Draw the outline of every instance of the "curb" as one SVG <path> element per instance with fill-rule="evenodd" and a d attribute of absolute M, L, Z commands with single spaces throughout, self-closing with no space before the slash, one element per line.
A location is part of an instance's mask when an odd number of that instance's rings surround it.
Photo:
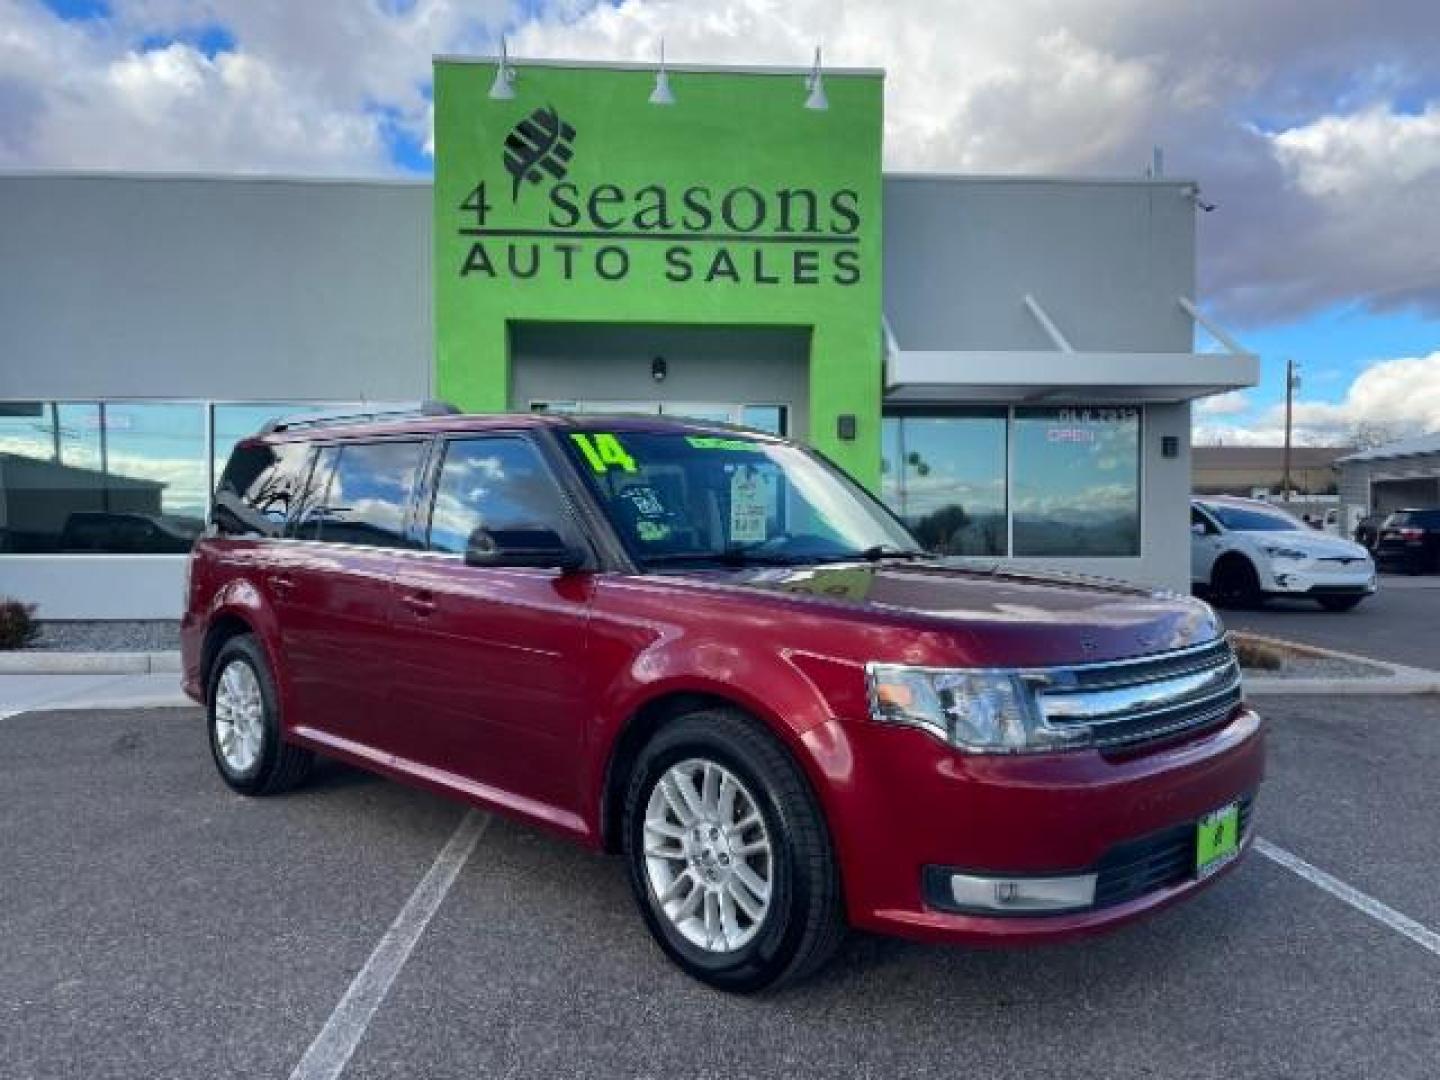
<path fill-rule="evenodd" d="M 1243 683 L 1245 694 L 1258 696 L 1313 695 L 1355 696 L 1440 694 L 1440 672 L 1403 665 L 1246 630 L 1238 632 L 1251 639 L 1310 655 L 1338 659 L 1382 669 L 1391 674 L 1378 676 L 1290 678 L 1267 676 L 1244 676 Z"/>
<path fill-rule="evenodd" d="M 37 650 L 26 650 L 13 652 L 0 652 L 0 674 L 149 674 L 156 673 L 177 674 L 183 671 L 179 650 L 148 652 L 72 652 Z"/>

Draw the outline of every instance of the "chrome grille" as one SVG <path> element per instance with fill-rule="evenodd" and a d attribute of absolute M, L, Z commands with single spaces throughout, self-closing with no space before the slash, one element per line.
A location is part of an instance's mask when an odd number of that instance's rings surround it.
<path fill-rule="evenodd" d="M 1240 668 L 1227 641 L 1220 639 L 1202 646 L 1148 658 L 1091 665 L 1049 672 L 1037 686 L 1037 698 L 1043 722 L 1060 729 L 1082 727 L 1092 732 L 1091 744 L 1102 748 L 1132 745 L 1223 722 L 1242 699 Z"/>

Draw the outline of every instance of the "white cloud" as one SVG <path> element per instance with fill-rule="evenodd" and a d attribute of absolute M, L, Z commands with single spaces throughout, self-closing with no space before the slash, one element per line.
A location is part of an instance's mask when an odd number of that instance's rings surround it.
<path fill-rule="evenodd" d="M 673 61 L 807 64 L 818 41 L 828 63 L 885 67 L 887 167 L 992 172 L 1141 173 L 1154 142 L 1165 146 L 1170 173 L 1197 177 L 1220 211 L 1200 218 L 1202 293 L 1223 318 L 1244 324 L 1298 316 L 1335 303 L 1440 308 L 1440 100 L 1417 111 L 1396 106 L 1435 96 L 1434 56 L 1440 53 L 1440 10 L 1432 0 L 1391 0 L 1383 10 L 1346 0 L 1279 5 L 1237 0 L 1159 8 L 1150 0 L 895 0 L 843 3 L 826 0 L 555 0 L 521 4 L 492 0 L 112 0 L 113 17 L 90 23 L 63 23 L 34 0 L 0 0 L 0 165 L 351 173 L 391 170 L 385 134 L 393 127 L 427 147 L 433 118 L 425 92 L 434 52 L 490 52 L 503 28 L 518 55 L 653 60 L 662 34 Z M 209 59 L 186 44 L 141 54 L 140 39 L 218 24 L 234 35 L 238 52 Z"/>
<path fill-rule="evenodd" d="M 1344 399 L 1337 403 L 1297 400 L 1293 408 L 1293 440 L 1300 445 L 1347 445 L 1358 433 L 1368 441 L 1393 439 L 1430 431 L 1440 431 L 1440 350 L 1423 357 L 1390 359 L 1375 363 L 1362 372 L 1351 385 Z M 1282 445 L 1284 437 L 1284 403 L 1271 406 L 1253 420 L 1244 424 L 1200 423 L 1195 427 L 1194 440 L 1197 444 L 1256 445 Z"/>
<path fill-rule="evenodd" d="M 1196 414 L 1204 416 L 1233 416 L 1248 412 L 1252 405 L 1247 394 L 1242 391 L 1231 391 L 1226 393 L 1205 398 L 1196 403 L 1194 410 Z"/>

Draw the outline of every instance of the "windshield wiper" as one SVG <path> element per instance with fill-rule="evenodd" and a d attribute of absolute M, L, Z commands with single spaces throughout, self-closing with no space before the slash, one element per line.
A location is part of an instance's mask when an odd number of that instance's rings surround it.
<path fill-rule="evenodd" d="M 905 549 L 883 544 L 869 547 L 853 556 L 870 561 L 876 561 L 889 558 L 910 560 L 928 557 L 929 553 L 920 549 Z"/>
<path fill-rule="evenodd" d="M 813 560 L 791 555 L 769 554 L 738 547 L 734 547 L 719 551 L 667 552 L 641 556 L 639 561 L 644 565 L 702 564 L 713 563 L 725 566 L 788 566 L 799 565 Z"/>

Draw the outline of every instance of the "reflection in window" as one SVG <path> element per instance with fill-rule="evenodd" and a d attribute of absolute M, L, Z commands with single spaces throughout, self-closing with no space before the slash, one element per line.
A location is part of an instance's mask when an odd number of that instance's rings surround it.
<path fill-rule="evenodd" d="M 317 481 L 316 490 L 324 489 L 323 501 L 307 508 L 304 535 L 308 536 L 312 527 L 315 539 L 327 542 L 383 547 L 412 547 L 405 534 L 405 518 L 424 449 L 424 442 L 386 442 L 366 444 L 354 443 L 341 445 L 331 478 Z M 327 456 L 322 454 L 322 462 L 315 467 L 316 478 L 323 477 L 322 466 Z"/>
<path fill-rule="evenodd" d="M 948 555 L 996 556 L 1006 554 L 1006 420 L 1004 410 L 935 417 L 909 416 L 885 418 L 882 436 L 882 499 L 902 518 L 925 549 Z"/>
<path fill-rule="evenodd" d="M 1014 554 L 1025 556 L 1134 556 L 1140 553 L 1139 412 L 1133 408 L 1064 408 L 1056 409 L 1016 409 L 1014 439 Z"/>
<path fill-rule="evenodd" d="M 208 499 L 204 406 L 191 403 L 125 402 L 90 403 L 14 402 L 0 404 L 0 551 L 15 552 L 184 553 L 202 529 Z"/>
<path fill-rule="evenodd" d="M 504 531 L 559 527 L 566 515 L 554 479 L 533 446 L 518 438 L 484 438 L 451 441 L 447 446 L 434 500 L 429 533 L 429 545 L 432 550 L 463 554 L 474 530 L 481 527 L 493 531 Z"/>
<path fill-rule="evenodd" d="M 417 408 L 416 403 L 355 403 L 306 401 L 302 402 L 268 402 L 215 404 L 213 411 L 213 467 L 215 477 L 221 476 L 234 446 L 239 440 L 257 434 L 269 421 L 300 416 L 333 415 L 362 415 L 366 413 L 398 413 Z"/>

